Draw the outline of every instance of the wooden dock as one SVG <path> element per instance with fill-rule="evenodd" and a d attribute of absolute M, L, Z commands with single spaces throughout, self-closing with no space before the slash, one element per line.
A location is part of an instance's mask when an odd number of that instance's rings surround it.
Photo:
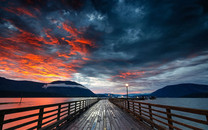
<path fill-rule="evenodd" d="M 120 99 L 112 98 L 108 100 L 100 100 L 96 98 L 90 98 L 84 100 L 67 102 L 45 105 L 35 106 L 20 108 L 8 109 L 0 110 L 0 130 L 12 130 L 16 129 L 25 130 L 77 130 L 148 130 L 153 129 L 164 130 L 168 129 L 172 130 L 175 129 L 180 130 L 187 129 L 202 130 L 208 128 L 208 110 L 194 109 L 181 107 L 162 105 L 149 103 L 133 100 Z"/>
<path fill-rule="evenodd" d="M 123 111 L 119 108 L 107 100 L 101 100 L 93 106 L 87 111 L 80 116 L 80 117 L 76 119 L 72 122 L 61 127 L 60 128 L 60 129 L 69 130 L 113 130 L 148 130 L 153 129 L 142 122 L 140 122 L 129 114 L 129 113 Z"/>

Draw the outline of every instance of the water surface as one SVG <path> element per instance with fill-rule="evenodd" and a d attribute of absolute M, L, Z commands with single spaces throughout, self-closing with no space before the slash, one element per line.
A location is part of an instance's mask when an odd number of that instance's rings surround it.
<path fill-rule="evenodd" d="M 0 98 L 0 110 L 4 109 L 17 108 L 33 106 L 43 105 L 50 104 L 60 103 L 65 102 L 81 100 L 88 99 L 90 98 L 79 98 L 81 97 L 77 98 L 71 97 L 69 98 L 22 98 L 22 101 L 21 98 Z M 10 103 L 8 104 L 3 104 L 5 103 Z M 20 102 L 21 100 L 21 104 Z"/>

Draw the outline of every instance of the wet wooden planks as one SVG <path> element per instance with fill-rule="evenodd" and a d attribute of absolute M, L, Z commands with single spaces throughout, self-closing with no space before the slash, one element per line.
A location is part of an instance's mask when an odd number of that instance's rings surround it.
<path fill-rule="evenodd" d="M 65 126 L 65 128 L 63 129 L 70 130 L 147 130 L 152 129 L 141 122 L 139 122 L 127 113 L 122 111 L 122 110 L 107 100 L 101 100 L 93 106 L 79 117 L 69 124 L 69 126 Z"/>

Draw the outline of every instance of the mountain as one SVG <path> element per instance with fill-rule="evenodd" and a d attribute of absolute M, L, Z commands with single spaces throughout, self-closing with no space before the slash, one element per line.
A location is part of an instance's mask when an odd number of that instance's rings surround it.
<path fill-rule="evenodd" d="M 155 92 L 151 93 L 151 96 L 162 97 L 208 97 L 208 85 L 204 85 L 196 84 L 186 83 L 188 84 L 182 84 L 166 86 L 166 87 L 156 90 Z"/>
<path fill-rule="evenodd" d="M 119 94 L 105 93 L 98 93 L 100 94 L 95 94 L 99 97 L 126 97 L 127 95 L 125 94 Z M 128 96 L 128 97 L 133 98 L 144 96 L 148 96 L 151 94 L 147 93 L 137 93 L 135 94 L 128 94 Z"/>
<path fill-rule="evenodd" d="M 105 93 L 100 93 L 95 95 L 97 95 L 97 97 L 119 97 L 123 96 L 119 94 Z"/>
<path fill-rule="evenodd" d="M 28 81 L 19 81 L 11 80 L 4 78 L 0 77 L 0 97 L 18 97 L 22 96 L 23 97 L 88 97 L 92 96 L 91 97 L 97 96 L 94 93 L 87 88 L 82 85 L 75 82 L 69 81 L 55 81 L 48 84 L 36 82 Z"/>

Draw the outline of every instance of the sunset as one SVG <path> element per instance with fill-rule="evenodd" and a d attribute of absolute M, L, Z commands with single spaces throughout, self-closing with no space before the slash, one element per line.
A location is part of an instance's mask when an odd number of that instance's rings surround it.
<path fill-rule="evenodd" d="M 11 79 L 35 81 L 46 83 L 58 80 L 70 80 L 78 82 L 88 87 L 94 92 L 101 92 L 101 91 L 122 93 L 122 87 L 127 81 L 132 87 L 130 92 L 138 91 L 145 92 L 151 92 L 166 85 L 181 83 L 195 83 L 208 84 L 207 76 L 208 56 L 208 40 L 206 36 L 208 27 L 206 18 L 207 9 L 202 2 L 189 2 L 189 6 L 194 9 L 190 12 L 185 6 L 179 7 L 175 1 L 169 9 L 170 3 L 164 2 L 158 3 L 154 6 L 154 1 L 150 2 L 126 2 L 122 1 L 114 2 L 105 2 L 105 7 L 101 1 L 77 1 L 73 2 L 67 1 L 28 1 L 15 2 L 1 1 L 1 14 L 0 53 L 0 76 Z M 162 12 L 163 8 L 167 8 L 167 12 L 163 12 L 163 16 L 159 15 Z M 176 9 L 178 11 L 170 12 Z"/>
<path fill-rule="evenodd" d="M 0 93 L 1 97 L 100 97 L 132 98 L 144 98 L 169 97 L 173 98 L 196 97 L 208 97 L 208 6 L 207 0 L 116 0 L 0 0 Z M 171 104 L 162 104 L 165 105 L 173 105 Z M 4 103 L 8 101 L 1 101 Z"/>

